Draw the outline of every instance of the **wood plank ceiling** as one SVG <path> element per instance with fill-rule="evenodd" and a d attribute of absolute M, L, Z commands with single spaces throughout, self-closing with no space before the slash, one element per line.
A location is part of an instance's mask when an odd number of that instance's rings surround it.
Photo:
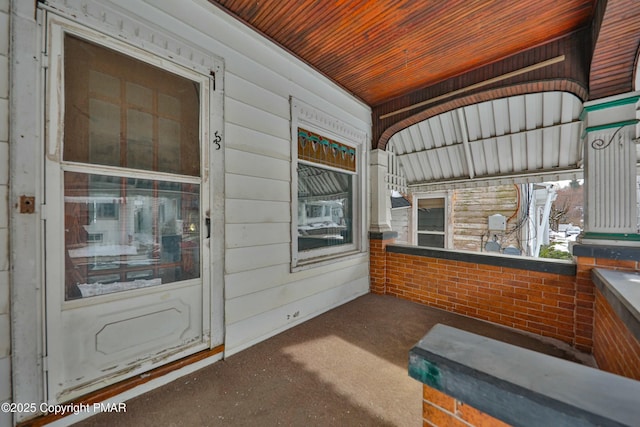
<path fill-rule="evenodd" d="M 444 158 L 437 140 L 415 140 L 400 148 L 410 135 L 421 135 L 408 127 L 420 124 L 423 131 L 436 123 L 426 121 L 441 114 L 440 121 L 454 120 L 460 126 L 470 126 L 459 117 L 475 114 L 473 109 L 463 108 L 478 104 L 478 114 L 501 108 L 494 100 L 540 92 L 569 93 L 562 107 L 572 110 L 571 117 L 554 117 L 552 126 L 558 126 L 565 138 L 576 138 L 575 123 L 581 102 L 633 90 L 635 62 L 640 44 L 640 0 L 458 0 L 436 1 L 399 0 L 209 0 L 312 66 L 372 107 L 372 146 L 384 149 L 393 138 L 407 163 L 425 157 L 430 145 Z M 439 180 L 532 172 L 529 167 L 549 169 L 578 168 L 581 157 L 575 141 L 547 140 L 536 136 L 531 144 L 512 144 L 514 160 L 529 155 L 534 157 L 522 161 L 522 169 L 506 160 L 486 158 L 487 162 L 473 165 L 473 159 L 460 157 L 463 137 L 453 125 L 443 134 L 442 147 L 450 146 L 446 158 L 460 167 L 438 176 L 438 167 L 423 163 L 424 177 L 416 171 L 413 183 L 434 182 Z M 468 152 L 480 159 L 491 150 L 501 131 L 492 132 L 488 124 L 477 131 L 483 134 Z M 530 116 L 521 123 L 512 123 L 506 133 L 526 132 L 530 141 L 533 135 L 550 135 L 550 130 L 532 133 L 531 122 L 542 129 L 549 124 L 540 116 Z M 542 102 L 527 110 L 549 115 L 558 107 L 545 104 L 544 99 L 555 102 L 557 95 L 538 98 L 514 98 L 508 105 L 520 106 L 523 99 Z M 505 117 L 496 119 L 496 123 L 509 123 L 508 117 L 522 114 L 523 109 L 504 110 Z M 552 160 L 549 156 L 551 146 L 561 150 L 567 146 L 572 151 Z M 545 146 L 545 158 L 535 158 Z"/>
<path fill-rule="evenodd" d="M 370 105 L 375 106 L 391 99 L 498 60 L 573 32 L 590 24 L 595 0 L 547 0 L 525 1 L 497 0 L 398 1 L 282 0 L 214 0 L 222 7 L 301 58 Z"/>

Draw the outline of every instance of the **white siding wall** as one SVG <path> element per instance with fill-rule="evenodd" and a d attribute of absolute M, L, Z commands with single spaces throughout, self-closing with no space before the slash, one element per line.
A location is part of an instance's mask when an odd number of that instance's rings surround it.
<path fill-rule="evenodd" d="M 9 89 L 9 0 L 0 0 L 0 402 L 11 401 L 10 339 L 9 270 L 9 228 L 8 224 L 9 164 L 8 135 L 9 111 L 8 103 Z M 0 425 L 11 425 L 11 413 L 0 412 Z"/>
<path fill-rule="evenodd" d="M 295 273 L 290 272 L 291 249 L 290 214 L 291 187 L 290 182 L 291 140 L 290 121 L 291 115 L 289 98 L 293 96 L 365 132 L 370 133 L 370 109 L 346 93 L 304 64 L 204 0 L 185 1 L 159 0 L 142 5 L 128 0 L 113 0 L 121 7 L 132 10 L 147 20 L 173 32 L 180 38 L 195 44 L 201 49 L 223 58 L 225 62 L 224 88 L 225 92 L 224 118 L 225 182 L 225 353 L 230 355 L 307 319 L 368 291 L 368 260 L 367 256 Z"/>
<path fill-rule="evenodd" d="M 291 191 L 290 180 L 291 142 L 289 97 L 294 96 L 368 133 L 370 129 L 370 110 L 300 62 L 204 1 L 197 1 L 190 5 L 163 0 L 161 8 L 200 33 L 189 40 L 208 39 L 207 48 L 225 59 L 225 219 L 225 349 L 229 355 L 352 298 L 368 291 L 368 262 L 367 257 L 295 273 L 290 272 L 291 215 L 290 210 Z"/>
<path fill-rule="evenodd" d="M 270 46 L 271 54 L 250 58 L 236 52 L 220 53 L 224 58 L 226 70 L 225 89 L 226 176 L 225 310 L 227 355 L 232 354 L 282 330 L 368 291 L 368 266 L 366 257 L 294 273 L 290 272 L 291 251 L 290 116 L 289 96 L 293 96 L 351 124 L 357 129 L 369 131 L 369 110 L 350 98 L 303 65 Z M 230 25 L 226 35 L 230 44 L 241 34 L 249 33 L 235 23 Z M 263 44 L 252 37 L 256 48 Z"/>
<path fill-rule="evenodd" d="M 410 227 L 409 223 L 409 219 L 411 208 L 407 208 L 391 209 L 391 229 L 399 234 L 396 239 L 397 243 L 410 244 L 409 231 Z"/>
<path fill-rule="evenodd" d="M 201 52 L 223 58 L 225 64 L 224 85 L 224 132 L 225 181 L 212 183 L 225 188 L 225 303 L 225 346 L 227 355 L 232 354 L 351 299 L 368 292 L 368 258 L 366 252 L 360 256 L 292 273 L 290 269 L 291 251 L 291 165 L 290 96 L 297 98 L 367 134 L 371 128 L 370 109 L 303 63 L 204 0 L 188 0 L 177 2 L 173 0 L 102 0 L 99 7 L 115 5 L 114 9 L 157 29 L 162 37 L 175 38 Z M 85 7 L 76 17 L 101 29 L 101 17 L 94 7 Z M 51 1 L 47 3 L 63 11 L 81 7 L 92 0 Z M 216 85 L 222 84 L 221 76 L 216 76 Z M 120 23 L 126 32 L 128 22 Z M 212 151 L 210 155 L 215 156 L 221 152 Z M 5 221 L 0 226 L 7 230 Z M 6 154 L 0 160 L 6 163 Z"/>

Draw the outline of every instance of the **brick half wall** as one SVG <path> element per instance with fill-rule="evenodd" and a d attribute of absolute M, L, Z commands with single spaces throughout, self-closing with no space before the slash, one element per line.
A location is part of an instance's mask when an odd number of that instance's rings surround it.
<path fill-rule="evenodd" d="M 376 294 L 385 294 L 386 290 L 387 267 L 386 252 L 386 246 L 394 243 L 397 236 L 397 232 L 369 232 L 369 239 L 370 271 L 370 292 Z"/>
<path fill-rule="evenodd" d="M 394 296 L 460 314 L 560 340 L 583 352 L 592 353 L 598 365 L 604 370 L 634 379 L 640 379 L 640 338 L 636 335 L 640 329 L 639 320 L 634 333 L 621 316 L 598 291 L 592 275 L 596 269 L 640 274 L 640 248 L 610 247 L 579 245 L 574 246 L 574 263 L 566 261 L 546 260 L 490 254 L 436 249 L 394 244 L 393 238 L 381 238 L 371 242 L 371 292 Z"/>
<path fill-rule="evenodd" d="M 613 373 L 635 379 L 640 381 L 640 342 L 630 331 L 600 291 L 596 291 L 595 304 L 594 335 L 594 357 L 600 369 Z"/>
<path fill-rule="evenodd" d="M 476 427 L 508 427 L 509 425 L 466 404 L 427 385 L 423 385 L 423 426 L 430 426 Z"/>
<path fill-rule="evenodd" d="M 386 258 L 387 269 L 386 294 L 476 318 L 563 341 L 575 346 L 576 287 L 575 274 L 562 274 L 474 262 L 440 258 L 387 251 Z M 498 257 L 499 261 L 515 265 L 516 261 L 506 257 Z M 487 255 L 486 262 L 492 262 Z"/>

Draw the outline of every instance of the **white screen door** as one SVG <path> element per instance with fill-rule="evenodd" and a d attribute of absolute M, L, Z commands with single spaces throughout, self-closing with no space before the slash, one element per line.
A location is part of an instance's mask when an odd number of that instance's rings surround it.
<path fill-rule="evenodd" d="M 209 203 L 206 132 L 208 122 L 210 78 L 107 39 L 87 32 L 51 25 L 49 50 L 52 58 L 49 75 L 49 121 L 46 170 L 46 311 L 47 389 L 49 402 L 62 402 L 135 375 L 210 346 Z"/>

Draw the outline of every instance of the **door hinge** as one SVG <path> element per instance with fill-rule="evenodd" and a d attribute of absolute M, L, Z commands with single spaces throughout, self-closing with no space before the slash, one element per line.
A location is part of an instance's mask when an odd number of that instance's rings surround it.
<path fill-rule="evenodd" d="M 48 372 L 49 370 L 48 362 L 48 358 L 49 357 L 45 356 L 42 358 L 42 362 L 43 370 L 44 372 Z"/>
<path fill-rule="evenodd" d="M 41 204 L 40 207 L 40 219 L 43 220 L 47 220 L 47 205 L 45 204 Z"/>

